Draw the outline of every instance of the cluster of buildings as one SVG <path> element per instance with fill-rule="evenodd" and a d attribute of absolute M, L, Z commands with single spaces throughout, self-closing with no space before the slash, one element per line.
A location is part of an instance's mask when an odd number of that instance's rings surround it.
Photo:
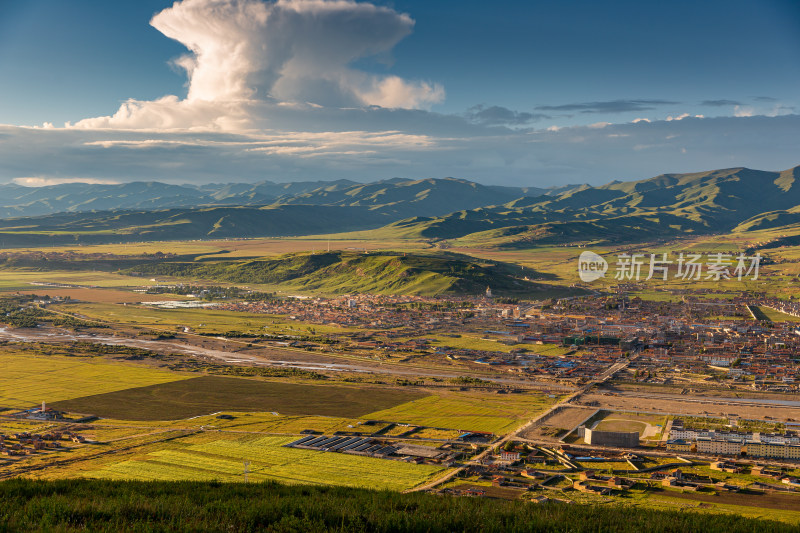
<path fill-rule="evenodd" d="M 294 297 L 254 302 L 229 302 L 217 304 L 217 308 L 244 312 L 282 315 L 309 324 L 362 328 L 360 332 L 327 334 L 331 342 L 345 344 L 348 350 L 389 353 L 406 351 L 439 356 L 469 364 L 494 365 L 496 370 L 523 374 L 539 380 L 572 382 L 589 381 L 633 351 L 641 354 L 631 366 L 637 380 L 651 383 L 676 384 L 689 381 L 685 376 L 703 374 L 733 386 L 773 392 L 800 392 L 800 329 L 790 322 L 766 323 L 753 315 L 752 306 L 769 306 L 800 317 L 800 302 L 775 300 L 756 295 L 732 292 L 722 297 L 675 289 L 662 300 L 645 300 L 627 295 L 634 287 L 619 286 L 615 295 L 604 297 L 581 297 L 522 304 L 490 297 L 438 297 L 371 295 L 351 295 L 334 298 L 308 298 Z M 460 332 L 514 348 L 466 347 L 464 342 L 447 343 L 446 336 L 458 337 Z M 553 345 L 566 350 L 554 351 L 546 348 Z M 436 334 L 439 342 L 426 342 Z"/>
<path fill-rule="evenodd" d="M 749 457 L 795 460 L 800 460 L 800 435 L 796 432 L 787 432 L 783 434 L 752 432 L 720 431 L 712 429 L 694 429 L 684 427 L 680 420 L 674 420 L 666 444 L 666 449 L 678 452 L 694 452 L 703 454 L 740 456 L 745 455 Z"/>
<path fill-rule="evenodd" d="M 668 296 L 678 301 L 658 301 L 629 298 L 622 294 L 604 299 L 577 299 L 561 302 L 546 313 L 531 321 L 531 332 L 562 334 L 565 342 L 571 342 L 595 353 L 608 354 L 607 343 L 618 342 L 621 347 L 635 346 L 642 354 L 631 367 L 637 374 L 636 380 L 666 384 L 677 384 L 688 382 L 686 375 L 704 374 L 724 383 L 756 390 L 774 392 L 798 392 L 800 388 L 800 330 L 791 322 L 765 323 L 752 317 L 750 309 L 755 305 L 770 305 L 777 309 L 778 303 L 763 298 L 733 294 L 728 298 L 709 298 L 677 294 Z M 788 313 L 795 308 L 800 315 L 800 304 L 789 301 L 782 304 Z M 572 325 L 572 331 L 564 331 L 566 325 Z M 619 351 L 611 350 L 612 356 Z"/>
<path fill-rule="evenodd" d="M 24 432 L 11 435 L 0 434 L 0 454 L 7 456 L 25 456 L 41 451 L 62 448 L 60 441 L 71 441 L 77 443 L 84 443 L 86 439 L 82 436 L 68 431 L 66 432 L 56 432 L 41 434 Z"/>
<path fill-rule="evenodd" d="M 290 318 L 308 323 L 347 327 L 360 327 L 376 329 L 400 329 L 410 331 L 429 331 L 444 324 L 461 324 L 465 317 L 484 312 L 488 308 L 481 299 L 467 298 L 430 298 L 418 296 L 393 296 L 360 294 L 333 298 L 316 297 L 312 298 L 291 297 L 272 301 L 223 303 L 216 306 L 221 309 L 241 312 L 286 315 Z"/>

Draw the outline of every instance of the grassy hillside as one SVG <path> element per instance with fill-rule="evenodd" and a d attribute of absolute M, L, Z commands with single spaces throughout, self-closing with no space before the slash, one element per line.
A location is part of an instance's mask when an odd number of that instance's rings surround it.
<path fill-rule="evenodd" d="M 366 184 L 357 184 L 346 187 L 332 186 L 321 188 L 311 192 L 282 200 L 283 203 L 298 204 L 350 206 L 364 206 L 401 218 L 417 215 L 424 216 L 432 216 L 441 215 L 455 211 L 489 205 L 500 204 L 513 200 L 525 194 L 545 194 L 547 189 L 523 189 L 508 187 L 491 187 L 461 179 L 446 178 L 440 179 L 405 180 L 395 179 Z"/>
<path fill-rule="evenodd" d="M 453 245 L 479 246 L 505 248 L 524 248 L 536 245 L 561 244 L 566 242 L 607 243 L 631 242 L 649 240 L 654 238 L 671 236 L 680 233 L 692 233 L 703 230 L 703 226 L 670 214 L 659 214 L 612 217 L 586 221 L 572 221 L 508 227 L 473 233 L 452 242 Z"/>
<path fill-rule="evenodd" d="M 80 480 L 45 482 L 16 479 L 0 483 L 0 531 L 190 531 L 357 532 L 422 532 L 431 533 L 459 531 L 488 533 L 543 532 L 666 532 L 689 531 L 744 533 L 795 531 L 793 526 L 773 521 L 690 511 L 662 511 L 590 505 L 535 504 L 519 501 L 442 497 L 422 493 L 404 494 L 386 491 L 310 486 L 288 486 L 275 483 L 223 484 L 216 482 L 125 482 Z"/>
<path fill-rule="evenodd" d="M 176 276 L 236 283 L 278 285 L 286 288 L 336 294 L 350 293 L 401 294 L 436 295 L 443 294 L 481 294 L 489 285 L 496 294 L 526 294 L 541 291 L 545 287 L 521 278 L 536 276 L 535 271 L 512 269 L 504 265 L 484 265 L 460 256 L 440 256 L 393 253 L 364 254 L 351 252 L 329 252 L 316 254 L 291 254 L 275 259 L 209 263 L 167 262 L 141 265 L 128 270 L 145 275 Z"/>
<path fill-rule="evenodd" d="M 800 212 L 796 206 L 800 205 L 800 166 L 780 173 L 738 168 L 687 174 L 667 174 L 645 180 L 629 182 L 615 182 L 599 187 L 575 187 L 556 195 L 519 199 L 500 205 L 460 211 L 437 217 L 415 217 L 395 222 L 379 230 L 382 235 L 434 239 L 452 239 L 465 238 L 465 242 L 502 247 L 522 247 L 538 244 L 576 242 L 628 242 L 687 233 L 712 233 L 735 230 L 744 231 L 774 227 L 800 222 Z"/>
<path fill-rule="evenodd" d="M 215 238 L 289 236 L 325 233 L 332 231 L 351 231 L 378 227 L 392 220 L 386 215 L 361 207 L 289 205 L 260 207 L 217 207 L 190 209 L 173 209 L 157 211 L 133 211 L 90 213 L 66 213 L 37 217 L 0 220 L 0 247 L 28 246 L 62 244 L 96 244 L 125 241 L 182 240 Z"/>
<path fill-rule="evenodd" d="M 144 211 L 110 211 L 95 213 L 70 213 L 31 218 L 6 219 L 0 223 L 0 247 L 131 241 L 315 235 L 369 230 L 368 238 L 435 240 L 465 238 L 464 242 L 503 248 L 522 248 L 540 244 L 589 243 L 624 243 L 691 233 L 698 234 L 757 231 L 800 223 L 800 166 L 780 172 L 736 168 L 684 174 L 665 174 L 644 180 L 612 183 L 595 188 L 585 185 L 546 189 L 486 186 L 460 179 L 387 180 L 362 185 L 345 180 L 328 183 L 211 185 L 193 189 L 185 198 L 180 196 L 180 187 L 157 184 L 129 184 L 122 186 L 121 203 L 136 200 L 138 205 L 158 205 L 145 199 L 157 194 L 190 202 L 239 203 L 236 207 L 207 207 Z M 57 209 L 58 201 L 39 191 L 24 193 Z M 109 202 L 87 201 L 69 208 L 80 209 L 90 206 L 108 208 Z M 66 203 L 79 201 L 79 188 L 65 192 Z M 11 195 L 20 196 L 19 186 L 8 186 Z M 248 207 L 256 202 L 275 202 L 270 206 Z M 103 189 L 104 198 L 111 198 L 111 191 Z M 36 211 L 31 203 L 22 212 Z M 88 188 L 86 194 L 101 193 Z"/>
<path fill-rule="evenodd" d="M 414 180 L 396 178 L 364 184 L 348 180 L 278 183 L 271 182 L 192 185 L 175 185 L 156 182 L 136 182 L 120 184 L 99 184 L 73 183 L 41 187 L 26 187 L 14 184 L 0 184 L 0 218 L 46 215 L 61 212 L 91 212 L 111 210 L 157 210 L 176 207 L 193 208 L 208 206 L 257 206 L 283 204 L 366 206 L 402 218 L 418 214 L 439 215 L 457 210 L 506 202 L 519 197 L 562 193 L 573 186 L 551 188 L 486 186 L 465 180 L 451 178 Z"/>

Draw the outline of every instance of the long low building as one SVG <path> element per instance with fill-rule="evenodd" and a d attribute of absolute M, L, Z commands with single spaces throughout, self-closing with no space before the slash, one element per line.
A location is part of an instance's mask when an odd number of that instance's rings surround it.
<path fill-rule="evenodd" d="M 696 442 L 698 453 L 732 455 L 741 455 L 746 444 L 742 441 L 719 440 L 708 438 L 698 438 Z"/>
<path fill-rule="evenodd" d="M 753 457 L 775 458 L 795 460 L 800 460 L 800 445 L 779 444 L 771 443 L 755 443 L 751 442 L 746 444 L 746 452 L 748 456 Z"/>
<path fill-rule="evenodd" d="M 758 457 L 795 460 L 800 460 L 800 435 L 794 431 L 788 431 L 783 434 L 752 432 L 720 431 L 708 429 L 696 429 L 684 428 L 681 420 L 675 419 L 673 423 L 666 446 L 671 451 L 695 451 L 699 453 L 714 455 L 725 455 Z"/>

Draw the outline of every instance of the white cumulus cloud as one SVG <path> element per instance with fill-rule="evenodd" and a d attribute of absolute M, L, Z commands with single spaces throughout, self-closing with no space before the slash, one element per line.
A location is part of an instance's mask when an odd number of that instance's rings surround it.
<path fill-rule="evenodd" d="M 279 0 L 272 2 L 257 0 L 183 0 L 155 15 L 150 24 L 168 37 L 185 45 L 189 53 L 175 60 L 175 64 L 187 72 L 188 92 L 185 100 L 171 94 L 154 101 L 127 100 L 114 115 L 81 120 L 73 126 L 82 128 L 155 129 L 209 129 L 225 131 L 244 130 L 269 121 L 269 109 L 277 105 L 298 103 L 329 107 L 353 107 L 374 106 L 405 109 L 426 109 L 445 98 L 444 88 L 436 83 L 406 80 L 397 76 L 368 73 L 350 66 L 358 59 L 387 53 L 413 30 L 414 21 L 407 15 L 386 7 L 346 0 Z"/>

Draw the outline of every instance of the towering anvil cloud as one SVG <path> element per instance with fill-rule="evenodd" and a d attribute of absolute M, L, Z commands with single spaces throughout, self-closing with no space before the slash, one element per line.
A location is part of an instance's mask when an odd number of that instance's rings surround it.
<path fill-rule="evenodd" d="M 281 0 L 271 3 L 254 0 L 184 0 L 156 14 L 150 24 L 168 37 L 185 45 L 191 52 L 175 60 L 175 64 L 185 70 L 188 76 L 188 93 L 185 99 L 170 95 L 154 101 L 127 100 L 113 116 L 84 119 L 75 126 L 90 128 L 136 128 L 157 129 L 208 128 L 224 130 L 245 129 L 268 121 L 270 106 L 303 104 L 336 107 L 374 106 L 412 109 L 425 108 L 445 98 L 441 85 L 407 81 L 397 76 L 371 74 L 350 67 L 355 60 L 388 52 L 413 29 L 414 22 L 409 16 L 384 7 L 344 0 Z"/>

